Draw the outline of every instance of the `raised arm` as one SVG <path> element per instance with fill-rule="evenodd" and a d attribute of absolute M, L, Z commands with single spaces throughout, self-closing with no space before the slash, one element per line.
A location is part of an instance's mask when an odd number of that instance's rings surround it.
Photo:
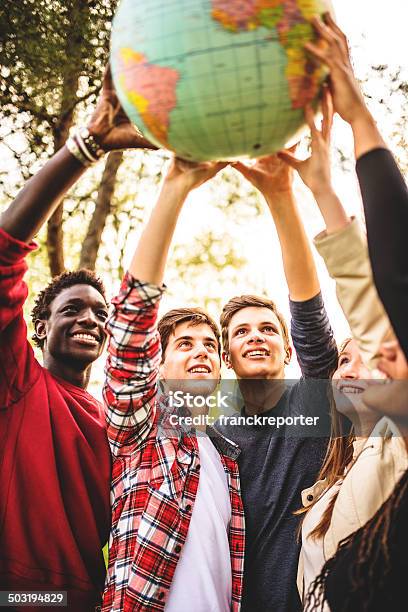
<path fill-rule="evenodd" d="M 155 420 L 157 387 L 161 357 L 160 339 L 157 330 L 157 314 L 161 295 L 163 291 L 162 282 L 169 249 L 180 211 L 190 191 L 215 175 L 226 163 L 212 163 L 194 164 L 174 159 L 165 179 L 156 205 L 138 243 L 131 264 L 123 282 L 120 293 L 113 301 L 114 311 L 107 325 L 109 341 L 104 393 L 109 438 L 113 454 L 127 453 L 145 440 L 151 430 Z"/>
<path fill-rule="evenodd" d="M 291 300 L 296 301 L 305 301 L 319 294 L 320 288 L 312 253 L 299 213 L 292 190 L 292 173 L 290 168 L 275 155 L 258 159 L 252 167 L 239 162 L 233 165 L 238 170 L 264 195 L 275 224 L 281 248 L 285 275 Z"/>
<path fill-rule="evenodd" d="M 236 168 L 261 191 L 267 202 L 276 226 L 281 247 L 285 274 L 289 290 L 291 314 L 291 333 L 302 375 L 307 378 L 327 378 L 337 361 L 337 351 L 331 327 L 325 310 L 311 248 L 298 212 L 292 189 L 292 171 L 277 155 L 258 160 L 254 166 L 250 167 L 243 164 L 235 164 Z"/>
<path fill-rule="evenodd" d="M 318 48 L 314 45 L 306 45 L 314 57 L 327 65 L 330 70 L 330 80 L 335 109 L 343 119 L 349 123 L 353 132 L 357 165 L 357 173 L 361 189 L 365 213 L 368 238 L 369 251 L 375 283 L 380 297 L 406 357 L 408 357 L 408 328 L 406 324 L 406 314 L 408 310 L 408 260 L 406 256 L 406 234 L 408 227 L 408 190 L 404 179 L 391 153 L 387 148 L 374 119 L 368 110 L 353 72 L 346 37 L 329 15 L 325 15 L 325 24 L 318 18 L 313 21 L 319 36 L 327 42 L 325 48 Z"/>
<path fill-rule="evenodd" d="M 279 156 L 297 170 L 304 183 L 312 191 L 327 227 L 315 240 L 315 244 L 326 264 L 330 276 L 335 280 L 337 297 L 350 326 L 353 336 L 358 343 L 365 363 L 371 368 L 376 367 L 381 342 L 393 340 L 393 333 L 389 322 L 374 286 L 365 235 L 357 220 L 348 217 L 332 186 L 330 168 L 330 137 L 333 113 L 330 92 L 326 89 L 323 98 L 323 118 L 321 131 L 317 129 L 311 108 L 306 108 L 306 117 L 311 131 L 312 139 L 311 156 L 305 160 L 298 160 L 295 156 L 283 151 Z"/>
<path fill-rule="evenodd" d="M 43 225 L 54 212 L 66 192 L 80 177 L 87 167 L 64 145 L 25 186 L 5 212 L 0 216 L 0 226 L 7 234 L 24 242 L 30 242 Z M 94 113 L 88 125 L 88 130 L 98 147 L 98 155 L 107 151 L 129 148 L 156 148 L 143 138 L 130 123 L 121 108 L 114 91 L 109 69 L 106 73 L 102 92 Z"/>

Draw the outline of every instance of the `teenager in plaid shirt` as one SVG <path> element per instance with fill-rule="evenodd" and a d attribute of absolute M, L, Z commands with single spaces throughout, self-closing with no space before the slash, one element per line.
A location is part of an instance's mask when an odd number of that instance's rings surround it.
<path fill-rule="evenodd" d="M 215 175 L 226 164 L 208 163 L 195 165 L 175 160 L 172 164 L 149 222 L 141 238 L 119 294 L 113 301 L 114 313 L 108 323 L 109 347 L 104 394 L 109 439 L 113 455 L 112 518 L 108 574 L 102 611 L 164 610 L 174 612 L 239 611 L 241 602 L 244 548 L 244 520 L 237 465 L 238 447 L 215 431 L 193 435 L 158 432 L 159 421 L 167 409 L 166 396 L 158 390 L 159 374 L 165 382 L 166 390 L 193 390 L 194 394 L 207 395 L 214 391 L 220 376 L 220 355 L 219 334 L 215 323 L 200 309 L 182 309 L 168 313 L 157 327 L 157 313 L 163 289 L 162 282 L 168 250 L 179 212 L 189 192 Z"/>

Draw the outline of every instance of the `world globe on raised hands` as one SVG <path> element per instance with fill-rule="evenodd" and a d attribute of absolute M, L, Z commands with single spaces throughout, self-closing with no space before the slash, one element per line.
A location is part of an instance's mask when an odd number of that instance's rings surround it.
<path fill-rule="evenodd" d="M 119 99 L 131 121 L 157 146 L 172 150 L 181 158 L 198 161 L 231 159 L 242 156 L 258 157 L 275 152 L 299 135 L 304 125 L 304 108 L 307 103 L 316 101 L 326 74 L 324 68 L 316 65 L 304 49 L 304 44 L 316 38 L 310 19 L 332 9 L 330 0 L 188 0 L 150 0 L 146 1 L 122 0 L 114 19 L 111 42 L 111 64 L 113 79 Z"/>

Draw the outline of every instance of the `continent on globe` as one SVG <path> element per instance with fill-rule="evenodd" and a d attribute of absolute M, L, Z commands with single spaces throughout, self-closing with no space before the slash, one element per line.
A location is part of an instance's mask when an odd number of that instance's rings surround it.
<path fill-rule="evenodd" d="M 291 102 L 294 109 L 302 108 L 316 97 L 323 74 L 323 68 L 317 66 L 309 60 L 303 48 L 304 41 L 315 37 L 309 19 L 316 14 L 316 2 L 312 0 L 212 0 L 212 17 L 226 29 L 232 32 L 247 31 L 263 26 L 269 29 L 276 29 L 279 40 L 285 50 L 288 62 L 285 73 L 288 82 Z"/>
<path fill-rule="evenodd" d="M 168 132 L 170 124 L 170 114 L 177 104 L 176 86 L 180 76 L 179 72 L 172 68 L 160 66 L 149 62 L 144 55 L 129 48 L 121 48 L 118 55 L 119 77 L 121 85 L 128 99 L 137 109 L 145 125 L 161 144 L 168 148 L 171 148 L 168 142 Z"/>

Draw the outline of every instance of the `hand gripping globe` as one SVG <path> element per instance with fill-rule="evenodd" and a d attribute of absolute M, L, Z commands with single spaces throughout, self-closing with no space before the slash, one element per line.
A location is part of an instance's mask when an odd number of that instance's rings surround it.
<path fill-rule="evenodd" d="M 111 64 L 113 79 L 119 99 L 130 119 L 153 144 L 173 151 L 181 158 L 198 161 L 213 160 L 228 160 L 240 157 L 258 157 L 275 152 L 298 136 L 304 125 L 304 106 L 316 101 L 326 74 L 324 68 L 317 66 L 304 50 L 304 43 L 316 39 L 310 19 L 333 8 L 328 0 L 122 0 L 113 22 L 111 45 Z"/>

